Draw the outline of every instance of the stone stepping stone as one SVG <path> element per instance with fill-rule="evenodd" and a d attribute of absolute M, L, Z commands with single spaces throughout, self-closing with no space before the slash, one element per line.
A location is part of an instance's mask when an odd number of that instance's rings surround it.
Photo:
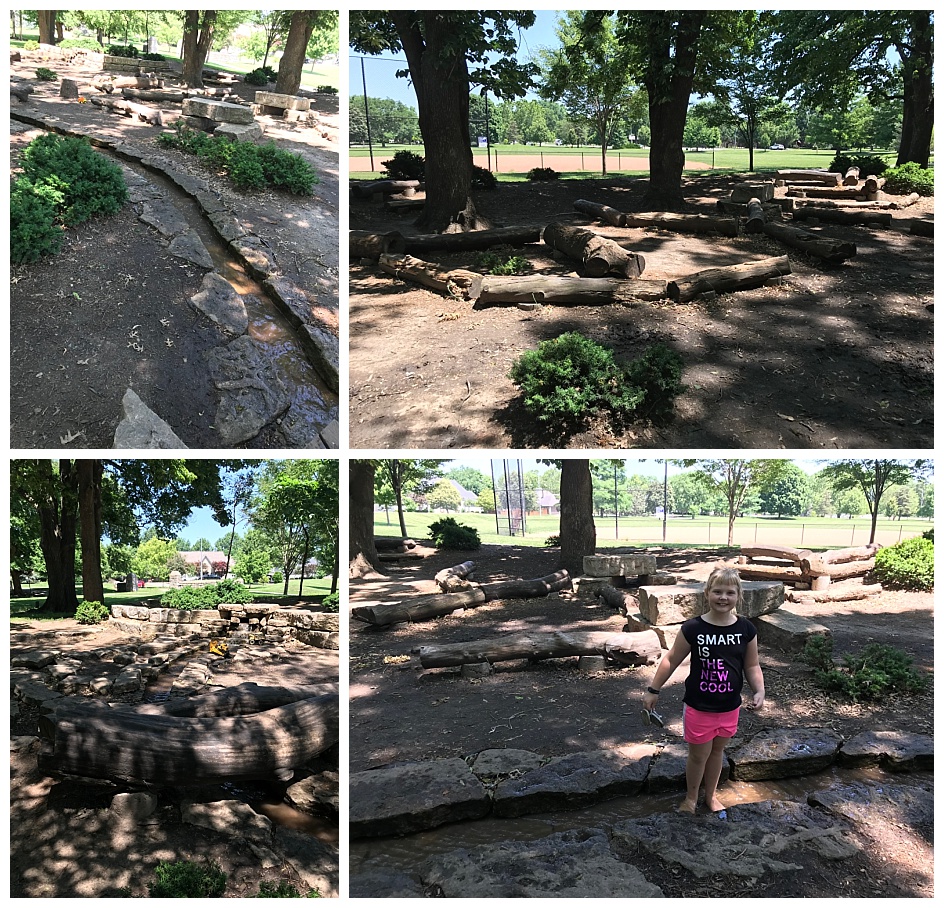
<path fill-rule="evenodd" d="M 488 749 L 479 753 L 472 764 L 472 772 L 480 778 L 526 772 L 539 768 L 545 760 L 544 756 L 530 751 L 517 749 Z"/>
<path fill-rule="evenodd" d="M 811 638 L 818 636 L 831 638 L 831 632 L 829 628 L 797 613 L 786 605 L 769 614 L 758 616 L 755 623 L 760 643 L 786 653 L 798 653 L 804 648 Z"/>
<path fill-rule="evenodd" d="M 51 650 L 34 650 L 26 652 L 14 654 L 11 659 L 11 667 L 23 667 L 33 669 L 42 669 L 56 662 L 61 654 L 59 651 Z"/>
<path fill-rule="evenodd" d="M 843 744 L 838 756 L 838 762 L 844 765 L 856 767 L 881 765 L 885 769 L 892 771 L 909 771 L 917 769 L 933 769 L 934 749 L 934 741 L 930 736 L 902 731 L 864 731 Z"/>
<path fill-rule="evenodd" d="M 224 278 L 211 270 L 204 278 L 199 292 L 190 298 L 191 305 L 232 336 L 244 335 L 248 326 L 248 314 L 243 299 Z"/>
<path fill-rule="evenodd" d="M 655 625 L 680 624 L 707 611 L 704 601 L 704 583 L 683 583 L 674 585 L 645 585 L 640 587 L 638 594 L 640 615 L 650 624 Z M 740 616 L 750 619 L 772 612 L 781 607 L 784 601 L 784 586 L 781 582 L 759 581 L 742 581 L 744 601 L 738 612 Z"/>
<path fill-rule="evenodd" d="M 728 749 L 727 754 L 732 766 L 731 778 L 742 781 L 773 779 L 812 774 L 828 767 L 834 762 L 842 742 L 841 737 L 828 728 L 787 728 L 783 729 L 764 729 L 740 746 Z"/>
<path fill-rule="evenodd" d="M 124 415 L 116 430 L 113 447 L 119 449 L 145 448 L 150 449 L 181 449 L 187 447 L 172 430 L 170 426 L 148 407 L 134 391 L 129 388 L 122 399 Z"/>
<path fill-rule="evenodd" d="M 210 270 L 214 268 L 214 262 L 207 248 L 194 230 L 189 228 L 172 240 L 168 247 L 168 252 L 174 256 L 204 269 Z"/>
<path fill-rule="evenodd" d="M 349 882 L 349 897 L 369 899 L 386 898 L 422 898 L 426 896 L 426 891 L 420 880 L 413 875 L 389 868 L 373 868 L 362 873 L 352 873 Z"/>
<path fill-rule="evenodd" d="M 854 857 L 858 853 L 846 823 L 802 804 L 786 801 L 764 801 L 727 808 L 725 820 L 713 814 L 690 815 L 674 813 L 658 814 L 626 821 L 613 827 L 613 837 L 632 847 L 641 847 L 667 862 L 680 865 L 700 879 L 712 876 L 760 877 L 765 874 L 803 870 L 801 865 L 780 857 L 787 854 L 795 855 L 797 849 L 814 851 L 821 856 L 837 860 Z"/>
<path fill-rule="evenodd" d="M 809 805 L 821 808 L 838 817 L 852 821 L 866 828 L 874 828 L 877 813 L 891 824 L 897 825 L 904 822 L 913 827 L 924 825 L 933 827 L 934 809 L 933 782 L 913 784 L 896 782 L 890 784 L 873 782 L 836 782 L 811 792 L 806 799 Z"/>
<path fill-rule="evenodd" d="M 607 898 L 622 897 L 630 894 L 635 898 L 659 898 L 664 896 L 658 887 L 650 883 L 636 867 L 619 859 L 613 852 L 608 838 L 602 830 L 581 829 L 562 832 L 531 842 L 507 841 L 465 849 L 459 849 L 431 858 L 420 868 L 420 875 L 427 888 L 434 887 L 446 898 L 537 898 L 542 897 Z"/>
<path fill-rule="evenodd" d="M 162 198 L 144 202 L 139 219 L 158 230 L 164 238 L 171 239 L 182 233 L 188 229 L 188 224 L 172 203 Z"/>
<path fill-rule="evenodd" d="M 349 826 L 351 838 L 358 838 L 407 834 L 462 820 L 482 818 L 488 814 L 490 805 L 486 789 L 462 759 L 454 758 L 425 762 L 403 763 L 352 774 L 349 783 Z"/>
<path fill-rule="evenodd" d="M 494 791 L 494 812 L 496 816 L 510 817 L 561 809 L 574 809 L 616 797 L 635 794 L 641 790 L 652 760 L 660 748 L 653 745 L 632 745 L 617 749 L 577 753 L 553 759 L 541 767 L 516 778 L 501 782 Z"/>
<path fill-rule="evenodd" d="M 688 745 L 683 742 L 668 744 L 661 749 L 651 766 L 645 784 L 646 790 L 651 793 L 662 793 L 667 791 L 684 790 L 686 786 L 686 768 L 688 753 Z M 725 782 L 730 776 L 731 767 L 725 752 L 723 758 L 720 782 Z"/>

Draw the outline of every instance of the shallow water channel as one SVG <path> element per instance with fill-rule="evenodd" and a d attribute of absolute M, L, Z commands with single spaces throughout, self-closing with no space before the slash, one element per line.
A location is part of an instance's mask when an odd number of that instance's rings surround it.
<path fill-rule="evenodd" d="M 578 810 L 537 814 L 516 818 L 487 818 L 448 825 L 409 836 L 354 840 L 350 844 L 350 871 L 352 875 L 369 870 L 374 865 L 408 872 L 430 857 L 456 849 L 487 845 L 503 841 L 529 842 L 567 830 L 616 824 L 627 819 L 675 811 L 685 792 L 680 790 L 661 794 L 642 794 L 614 799 Z M 877 768 L 852 770 L 833 767 L 817 774 L 787 779 L 753 782 L 726 781 L 719 790 L 719 797 L 728 806 L 771 800 L 782 800 L 804 802 L 811 791 L 831 785 L 859 782 L 879 784 L 891 778 Z M 908 774 L 907 779 L 924 778 L 924 774 Z"/>

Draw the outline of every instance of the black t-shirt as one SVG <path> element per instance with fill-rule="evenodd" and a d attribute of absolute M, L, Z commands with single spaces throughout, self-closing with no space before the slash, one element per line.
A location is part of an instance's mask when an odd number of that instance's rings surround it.
<path fill-rule="evenodd" d="M 740 616 L 729 626 L 715 626 L 700 616 L 684 622 L 680 630 L 691 647 L 690 673 L 686 680 L 684 702 L 692 708 L 706 712 L 727 712 L 740 707 L 744 672 L 744 664 L 748 643 L 756 637 L 756 630 L 750 621 Z"/>

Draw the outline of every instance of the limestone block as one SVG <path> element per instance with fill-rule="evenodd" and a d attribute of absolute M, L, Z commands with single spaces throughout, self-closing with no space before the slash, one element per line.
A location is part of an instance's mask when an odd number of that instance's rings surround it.
<path fill-rule="evenodd" d="M 60 97 L 64 99 L 73 100 L 77 100 L 79 96 L 78 84 L 76 80 L 68 78 L 63 78 L 60 83 Z"/>
<path fill-rule="evenodd" d="M 216 129 L 214 134 L 235 141 L 252 142 L 256 142 L 261 139 L 264 133 L 262 125 L 256 122 L 249 124 L 226 123 L 222 124 Z"/>
<path fill-rule="evenodd" d="M 181 807 L 181 821 L 203 827 L 225 835 L 231 835 L 238 829 L 238 834 L 248 839 L 259 841 L 268 841 L 272 834 L 272 825 L 269 819 L 254 812 L 249 805 L 237 800 L 223 800 L 206 803 L 182 802 Z"/>
<path fill-rule="evenodd" d="M 480 752 L 476 757 L 472 765 L 472 770 L 477 776 L 482 777 L 509 775 L 516 772 L 526 772 L 540 767 L 545 758 L 541 755 L 531 751 L 510 748 L 508 749 L 490 749 Z"/>
<path fill-rule="evenodd" d="M 651 555 L 601 555 L 584 556 L 583 568 L 585 574 L 591 577 L 605 577 L 636 576 L 646 574 L 652 574 L 656 572 L 656 557 Z"/>
<path fill-rule="evenodd" d="M 204 98 L 186 98 L 183 102 L 182 108 L 185 116 L 192 116 L 203 117 L 218 123 L 250 124 L 254 121 L 253 113 L 251 108 L 216 100 Z"/>
<path fill-rule="evenodd" d="M 157 806 L 157 796 L 149 792 L 124 792 L 115 795 L 111 801 L 110 810 L 120 824 L 135 825 L 155 814 Z"/>
<path fill-rule="evenodd" d="M 176 435 L 168 424 L 147 407 L 138 395 L 129 387 L 122 400 L 124 417 L 116 429 L 113 447 L 120 449 L 140 448 L 155 449 L 181 449 L 187 447 Z"/>
<path fill-rule="evenodd" d="M 842 764 L 855 767 L 880 765 L 887 770 L 902 771 L 928 768 L 933 768 L 934 754 L 934 743 L 932 737 L 925 735 L 903 731 L 864 731 L 843 744 L 838 756 L 838 761 Z"/>
<path fill-rule="evenodd" d="M 605 586 L 613 586 L 613 578 L 609 577 L 599 577 L 582 576 L 573 578 L 573 587 L 578 596 L 583 597 L 594 597 L 598 595 L 601 589 Z"/>
<path fill-rule="evenodd" d="M 797 613 L 786 605 L 771 613 L 760 616 L 755 619 L 759 642 L 784 652 L 793 653 L 801 651 L 809 640 L 814 636 L 831 637 L 831 632 L 829 628 Z"/>
<path fill-rule="evenodd" d="M 812 774 L 826 768 L 834 762 L 842 742 L 841 737 L 829 728 L 767 728 L 759 732 L 747 742 L 727 752 L 732 765 L 732 778 L 741 781 L 772 779 Z"/>
<path fill-rule="evenodd" d="M 774 184 L 771 180 L 762 182 L 737 184 L 732 190 L 731 201 L 736 203 L 745 204 L 753 198 L 756 198 L 763 202 L 769 201 L 774 198 Z"/>
<path fill-rule="evenodd" d="M 139 690 L 143 687 L 142 670 L 137 666 L 129 666 L 122 671 L 115 680 L 112 689 L 112 694 L 118 694 L 132 692 Z"/>
<path fill-rule="evenodd" d="M 308 111 L 310 108 L 310 99 L 299 97 L 292 95 L 266 91 L 257 91 L 255 94 L 255 103 L 260 106 L 303 111 Z"/>
<path fill-rule="evenodd" d="M 685 583 L 672 586 L 642 586 L 639 590 L 639 610 L 643 618 L 652 625 L 678 624 L 704 613 L 707 609 L 704 603 L 704 585 L 700 583 Z M 781 582 L 759 581 L 742 581 L 744 601 L 738 612 L 740 616 L 751 619 L 774 611 L 782 606 L 784 599 L 784 586 Z"/>

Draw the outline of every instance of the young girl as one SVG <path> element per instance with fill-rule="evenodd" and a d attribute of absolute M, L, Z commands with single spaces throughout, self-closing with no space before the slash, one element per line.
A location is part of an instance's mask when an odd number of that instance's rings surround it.
<path fill-rule="evenodd" d="M 713 812 L 723 811 L 724 806 L 717 798 L 716 791 L 721 772 L 724 748 L 737 731 L 742 686 L 745 675 L 754 694 L 745 705 L 753 709 L 762 708 L 765 698 L 764 681 L 758 658 L 756 630 L 748 620 L 737 615 L 736 610 L 743 602 L 741 582 L 736 569 L 722 566 L 714 569 L 706 582 L 705 595 L 708 613 L 684 622 L 673 646 L 659 664 L 652 683 L 643 698 L 645 709 L 652 710 L 663 687 L 687 655 L 691 654 L 690 673 L 685 683 L 684 710 L 684 739 L 690 745 L 686 769 L 687 795 L 679 807 L 680 811 L 695 813 L 700 785 L 704 783 L 706 807 Z"/>

